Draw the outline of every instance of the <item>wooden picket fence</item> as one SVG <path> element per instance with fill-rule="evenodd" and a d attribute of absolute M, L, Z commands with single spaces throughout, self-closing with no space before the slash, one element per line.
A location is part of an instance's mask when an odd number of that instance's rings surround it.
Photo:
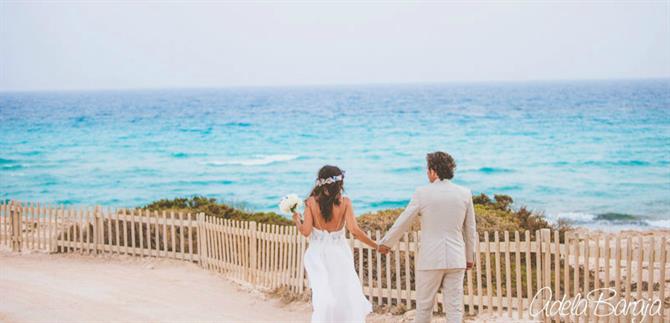
<path fill-rule="evenodd" d="M 232 221 L 211 216 L 121 209 L 85 208 L 76 209 L 35 204 L 0 204 L 0 243 L 18 251 L 23 248 L 53 252 L 108 253 L 173 258 L 197 263 L 205 269 L 270 290 L 282 287 L 297 293 L 303 293 L 309 285 L 301 258 L 309 245 L 309 240 L 299 234 L 293 226 L 272 225 L 246 221 Z M 512 319 L 531 319 L 573 321 L 608 321 L 612 318 L 594 316 L 592 310 L 565 317 L 532 316 L 530 305 L 534 295 L 539 295 L 536 304 L 573 297 L 608 286 L 617 291 L 616 295 L 603 294 L 615 305 L 619 300 L 663 299 L 657 315 L 644 322 L 670 322 L 666 289 L 669 270 L 667 234 L 617 233 L 610 234 L 569 232 L 564 234 L 546 229 L 534 232 L 484 232 L 476 247 L 477 256 L 474 268 L 466 271 L 464 303 L 467 314 L 492 313 Z M 388 255 L 382 255 L 348 236 L 356 269 L 365 293 L 374 305 L 415 307 L 414 258 L 421 243 L 419 231 L 406 234 Z M 640 322 L 641 316 L 619 315 L 618 320 Z M 383 235 L 381 231 L 367 233 L 377 240 Z M 553 294 L 537 292 L 544 287 L 551 287 Z M 436 298 L 436 310 L 441 311 L 441 296 Z"/>
<path fill-rule="evenodd" d="M 131 255 L 164 257 L 199 262 L 197 231 L 199 223 L 195 215 L 181 213 L 151 212 L 146 210 L 106 209 L 99 207 L 78 209 L 52 206 L 36 203 L 27 203 L 20 205 L 14 205 L 3 203 L 0 207 L 0 243 L 6 244 L 16 252 L 22 249 L 41 250 L 52 252 L 70 252 L 93 253 L 108 252 Z"/>

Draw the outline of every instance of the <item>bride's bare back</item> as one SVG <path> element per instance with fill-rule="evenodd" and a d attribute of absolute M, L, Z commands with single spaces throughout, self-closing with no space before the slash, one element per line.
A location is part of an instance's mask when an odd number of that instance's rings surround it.
<path fill-rule="evenodd" d="M 319 207 L 318 203 L 314 197 L 310 197 L 306 203 L 306 208 L 308 208 L 314 220 L 313 226 L 317 229 L 324 231 L 331 232 L 339 231 L 344 227 L 346 220 L 345 218 L 347 209 L 347 205 L 344 201 L 344 197 L 339 198 L 339 205 L 335 204 L 333 205 L 331 221 L 326 221 Z M 304 211 L 307 215 L 308 210 Z"/>
<path fill-rule="evenodd" d="M 361 230 L 354 215 L 353 208 L 351 201 L 348 197 L 341 197 L 338 204 L 333 204 L 332 217 L 330 221 L 326 221 L 321 212 L 316 198 L 311 197 L 306 201 L 304 219 L 301 221 L 299 213 L 294 213 L 294 221 L 299 231 L 305 236 L 309 236 L 314 228 L 322 231 L 333 232 L 342 230 L 345 225 L 349 232 L 357 239 L 375 249 L 379 246 Z"/>

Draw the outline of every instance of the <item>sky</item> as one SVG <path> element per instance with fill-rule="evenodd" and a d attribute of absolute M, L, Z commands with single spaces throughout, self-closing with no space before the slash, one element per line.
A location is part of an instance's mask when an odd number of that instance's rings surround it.
<path fill-rule="evenodd" d="M 483 2 L 309 2 L 150 2 L 134 1 L 114 2 L 52 1 L 48 2 L 0 0 L 0 91 L 97 89 L 170 88 L 388 83 L 557 80 L 578 79 L 670 78 L 670 1 L 527 2 L 517 1 Z"/>

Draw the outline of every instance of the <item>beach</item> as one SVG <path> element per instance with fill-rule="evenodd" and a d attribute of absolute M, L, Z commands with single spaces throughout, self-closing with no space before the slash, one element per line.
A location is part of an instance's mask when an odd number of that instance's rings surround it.
<path fill-rule="evenodd" d="M 260 292 L 232 282 L 202 269 L 197 265 L 175 260 L 109 255 L 94 256 L 73 254 L 17 253 L 2 251 L 0 255 L 0 289 L 3 293 L 0 309 L 0 322 L 51 322 L 56 321 L 79 322 L 98 322 L 217 321 L 309 321 L 309 309 L 305 306 L 282 306 L 280 299 L 273 299 Z"/>
<path fill-rule="evenodd" d="M 3 291 L 0 304 L 0 322 L 51 322 L 56 321 L 79 322 L 155 322 L 197 321 L 202 322 L 220 321 L 275 322 L 309 322 L 311 315 L 311 305 L 303 301 L 297 301 L 286 304 L 279 298 L 205 270 L 194 264 L 181 261 L 157 258 L 145 258 L 117 255 L 50 254 L 39 252 L 14 253 L 2 248 L 0 252 L 0 291 Z M 413 311 L 403 315 L 373 314 L 368 316 L 367 322 L 411 322 Z M 466 321 L 481 322 L 498 322 L 495 317 L 483 317 L 477 318 L 468 317 Z M 444 322 L 444 317 L 435 317 L 433 322 Z"/>
<path fill-rule="evenodd" d="M 670 323 L 670 22 L 670 1 L 501 2 L 321 2 L 283 1 L 0 1 L 0 322 L 287 322 L 340 321 L 345 314 L 368 323 L 411 323 L 417 318 L 424 323 L 478 322 L 617 321 Z"/>

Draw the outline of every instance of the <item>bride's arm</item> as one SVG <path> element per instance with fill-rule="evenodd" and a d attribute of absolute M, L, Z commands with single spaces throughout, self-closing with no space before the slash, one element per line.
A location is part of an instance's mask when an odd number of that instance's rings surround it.
<path fill-rule="evenodd" d="M 378 249 L 377 243 L 373 240 L 359 227 L 355 215 L 354 217 L 353 207 L 350 199 L 346 198 L 344 200 L 346 204 L 345 220 L 347 228 L 352 235 L 357 239 L 376 250 Z"/>
<path fill-rule="evenodd" d="M 313 221 L 313 217 L 311 213 L 311 209 L 309 205 L 310 201 L 308 200 L 305 206 L 304 222 L 301 219 L 300 213 L 296 212 L 293 213 L 293 219 L 295 224 L 297 228 L 300 233 L 307 237 L 311 234 Z"/>

